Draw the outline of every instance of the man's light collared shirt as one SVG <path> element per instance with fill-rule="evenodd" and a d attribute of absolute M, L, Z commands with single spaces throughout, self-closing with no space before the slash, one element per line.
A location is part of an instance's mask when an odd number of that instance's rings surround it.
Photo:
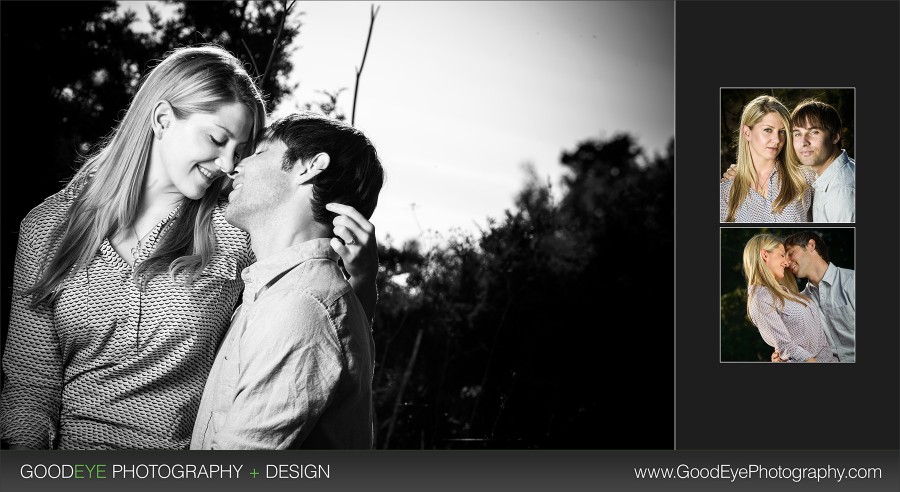
<path fill-rule="evenodd" d="M 855 222 L 855 161 L 848 157 L 846 150 L 842 150 L 841 154 L 833 162 L 814 182 L 814 194 L 812 206 L 813 222 Z"/>
<path fill-rule="evenodd" d="M 821 310 L 821 316 L 826 335 L 835 354 L 841 362 L 855 362 L 855 271 L 837 267 L 830 262 L 818 286 L 815 286 L 809 281 L 802 292 L 813 299 Z"/>
<path fill-rule="evenodd" d="M 314 239 L 286 249 L 243 270 L 242 275 L 245 285 L 242 304 L 236 312 L 210 372 L 200 404 L 191 442 L 191 449 L 370 449 L 373 444 L 372 388 L 374 344 L 369 323 L 361 304 L 342 274 L 328 239 Z"/>

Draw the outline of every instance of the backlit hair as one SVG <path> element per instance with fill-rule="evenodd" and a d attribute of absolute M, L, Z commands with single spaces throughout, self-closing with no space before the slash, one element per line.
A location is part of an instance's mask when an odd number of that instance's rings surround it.
<path fill-rule="evenodd" d="M 794 126 L 800 126 L 806 128 L 810 128 L 815 127 L 829 131 L 829 138 L 834 138 L 835 134 L 839 137 L 838 141 L 835 145 L 840 149 L 841 141 L 842 123 L 838 112 L 833 106 L 815 99 L 806 99 L 795 108 L 791 114 L 791 121 Z"/>
<path fill-rule="evenodd" d="M 124 228 L 131 226 L 137 215 L 154 135 L 151 124 L 153 110 L 159 101 L 170 102 L 175 118 L 182 119 L 196 113 L 214 113 L 227 104 L 242 103 L 252 115 L 251 137 L 243 152 L 251 152 L 265 125 L 265 104 L 261 93 L 238 59 L 218 46 L 206 45 L 174 49 L 145 76 L 124 117 L 101 143 L 101 148 L 86 158 L 83 165 L 66 187 L 66 193 L 74 199 L 66 220 L 55 230 L 51 241 L 59 241 L 59 248 L 46 264 L 41 277 L 27 293 L 32 295 L 32 307 L 45 302 L 51 304 L 57 299 L 69 274 L 87 268 L 105 238 Z M 200 200 L 184 199 L 180 215 L 150 256 L 135 268 L 135 278 L 143 278 L 145 282 L 157 274 L 167 271 L 173 278 L 180 272 L 188 273 L 187 282 L 193 282 L 210 260 L 216 246 L 211 214 L 230 180 L 223 176 L 210 185 Z"/>
<path fill-rule="evenodd" d="M 777 309 L 783 309 L 785 300 L 791 299 L 807 306 L 809 299 L 799 293 L 796 279 L 789 268 L 785 268 L 783 280 L 778 280 L 763 259 L 762 252 L 764 250 L 772 254 L 778 246 L 783 244 L 779 237 L 769 234 L 760 234 L 751 238 L 745 246 L 743 254 L 743 272 L 748 284 L 748 316 L 749 313 L 751 286 L 762 286 L 768 288 L 779 305 Z"/>
<path fill-rule="evenodd" d="M 776 159 L 780 188 L 779 193 L 772 206 L 772 213 L 780 213 L 789 204 L 795 201 L 804 199 L 804 193 L 809 186 L 801 170 L 799 162 L 793 150 L 790 114 L 785 106 L 777 99 L 771 96 L 762 95 L 756 98 L 744 107 L 741 117 L 741 128 L 738 133 L 738 145 L 736 174 L 729 193 L 726 222 L 733 222 L 736 212 L 757 181 L 756 171 L 751 156 L 749 143 L 743 135 L 743 126 L 752 128 L 768 114 L 775 113 L 781 118 L 785 130 L 785 143 Z"/>

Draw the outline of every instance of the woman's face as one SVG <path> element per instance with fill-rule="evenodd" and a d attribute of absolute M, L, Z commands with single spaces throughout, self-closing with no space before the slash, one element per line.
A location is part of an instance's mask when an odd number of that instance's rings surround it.
<path fill-rule="evenodd" d="M 763 259 L 767 266 L 774 275 L 776 279 L 780 280 L 784 278 L 785 268 L 787 264 L 784 245 L 780 244 L 771 251 L 762 250 Z"/>
<path fill-rule="evenodd" d="M 158 146 L 158 158 L 164 172 L 156 174 L 162 182 L 154 184 L 164 189 L 173 187 L 182 195 L 191 199 L 200 199 L 215 180 L 222 177 L 224 173 L 232 171 L 237 163 L 239 154 L 248 143 L 253 122 L 250 110 L 241 103 L 232 103 L 221 106 L 215 113 L 195 113 L 181 120 L 172 116 L 168 117 L 168 127 L 163 130 L 162 138 L 154 141 L 154 146 Z"/>
<path fill-rule="evenodd" d="M 784 125 L 782 119 L 778 113 L 773 112 L 765 114 L 752 128 L 745 125 L 743 129 L 744 138 L 748 141 L 751 155 L 752 155 L 754 162 L 770 161 L 775 159 L 785 145 L 787 130 Z"/>

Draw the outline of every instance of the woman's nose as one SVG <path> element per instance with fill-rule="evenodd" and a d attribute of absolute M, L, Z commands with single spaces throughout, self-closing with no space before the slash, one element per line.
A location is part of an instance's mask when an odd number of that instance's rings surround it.
<path fill-rule="evenodd" d="M 217 167 L 222 170 L 222 172 L 226 174 L 230 174 L 234 170 L 236 166 L 236 160 L 233 156 L 217 157 L 214 162 Z"/>

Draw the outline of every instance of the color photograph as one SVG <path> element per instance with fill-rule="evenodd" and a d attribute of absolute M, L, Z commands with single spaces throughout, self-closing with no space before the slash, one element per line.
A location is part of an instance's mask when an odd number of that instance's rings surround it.
<path fill-rule="evenodd" d="M 720 362 L 856 362 L 855 241 L 855 228 L 721 228 L 721 296 L 720 307 L 721 329 Z"/>
<path fill-rule="evenodd" d="M 720 191 L 720 222 L 761 223 L 854 223 L 856 199 L 855 176 L 854 115 L 855 89 L 742 89 L 722 88 L 721 92 Z"/>

